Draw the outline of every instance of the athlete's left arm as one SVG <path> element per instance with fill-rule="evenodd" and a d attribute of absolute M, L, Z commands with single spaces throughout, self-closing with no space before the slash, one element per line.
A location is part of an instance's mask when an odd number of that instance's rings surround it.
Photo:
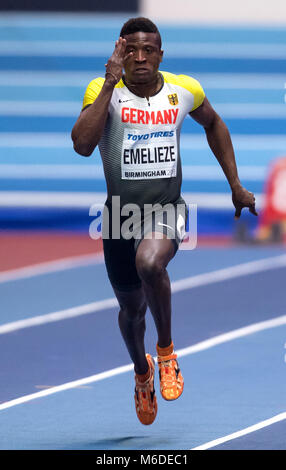
<path fill-rule="evenodd" d="M 250 212 L 255 215 L 258 215 L 255 208 L 255 199 L 254 195 L 243 187 L 239 179 L 236 163 L 234 151 L 229 131 L 226 125 L 213 108 L 205 96 L 203 103 L 189 114 L 196 121 L 204 127 L 209 146 L 220 164 L 229 183 L 232 193 L 232 200 L 235 207 L 235 217 L 239 218 L 242 210 L 244 207 L 248 207 Z"/>

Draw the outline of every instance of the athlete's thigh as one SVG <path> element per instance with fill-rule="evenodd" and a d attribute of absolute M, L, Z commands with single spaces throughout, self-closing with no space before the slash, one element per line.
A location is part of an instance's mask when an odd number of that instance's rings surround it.
<path fill-rule="evenodd" d="M 141 266 L 147 264 L 151 266 L 160 268 L 164 268 L 168 265 L 169 261 L 173 258 L 176 252 L 176 247 L 174 244 L 173 240 L 169 239 L 165 234 L 159 233 L 154 232 L 149 234 L 153 237 L 151 238 L 143 238 L 140 243 L 137 249 L 136 254 L 136 268 L 140 270 Z"/>
<path fill-rule="evenodd" d="M 114 239 L 103 239 L 103 244 L 105 264 L 110 282 L 113 288 L 118 291 L 127 292 L 132 291 L 141 287 L 141 281 L 136 270 L 135 257 L 134 240 Z"/>
<path fill-rule="evenodd" d="M 162 207 L 159 205 L 151 208 L 150 212 L 144 212 L 144 218 L 141 229 L 141 238 L 135 241 L 136 257 L 136 266 L 138 267 L 139 261 L 149 260 L 151 264 L 155 262 L 162 266 L 166 266 L 176 253 L 183 238 L 183 232 L 179 230 L 180 218 L 184 221 L 186 216 L 185 211 L 185 204 L 180 205 L 171 204 L 167 204 Z"/>

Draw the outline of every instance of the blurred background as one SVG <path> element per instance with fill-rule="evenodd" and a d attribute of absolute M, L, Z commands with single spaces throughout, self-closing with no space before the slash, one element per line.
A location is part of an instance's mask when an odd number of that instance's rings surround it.
<path fill-rule="evenodd" d="M 198 246 L 213 246 L 277 244 L 285 244 L 286 198 L 286 13 L 285 2 L 279 0 L 246 2 L 177 0 L 176 4 L 168 0 L 79 1 L 52 0 L 46 5 L 40 1 L 2 0 L 0 7 L 0 268 L 4 271 L 41 262 L 77 255 L 101 252 L 101 242 L 89 237 L 89 227 L 94 217 L 90 215 L 90 206 L 105 201 L 105 183 L 98 149 L 89 159 L 79 156 L 73 150 L 70 133 L 80 111 L 85 88 L 92 78 L 104 75 L 104 65 L 111 54 L 123 22 L 132 16 L 147 16 L 158 24 L 163 40 L 164 58 L 162 70 L 191 75 L 200 81 L 211 103 L 227 124 L 232 136 L 241 181 L 247 189 L 255 193 L 259 218 L 244 210 L 240 221 L 235 221 L 229 186 L 218 163 L 208 147 L 203 129 L 191 119 L 186 119 L 182 129 L 181 152 L 183 167 L 183 194 L 187 202 L 198 205 Z"/>

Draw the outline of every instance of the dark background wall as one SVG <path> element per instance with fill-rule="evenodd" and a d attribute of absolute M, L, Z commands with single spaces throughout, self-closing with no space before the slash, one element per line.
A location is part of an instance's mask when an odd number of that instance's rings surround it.
<path fill-rule="evenodd" d="M 111 12 L 115 13 L 126 12 L 137 12 L 139 0 L 49 0 L 45 1 L 41 0 L 0 0 L 0 10 L 7 11 L 81 11 L 104 12 Z"/>

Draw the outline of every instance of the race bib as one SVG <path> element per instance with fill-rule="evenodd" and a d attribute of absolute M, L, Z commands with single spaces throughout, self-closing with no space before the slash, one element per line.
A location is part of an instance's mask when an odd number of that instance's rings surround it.
<path fill-rule="evenodd" d="M 122 149 L 121 162 L 121 178 L 134 180 L 139 179 L 146 179 L 167 178 L 176 177 L 177 171 L 177 142 L 175 130 L 169 130 L 149 132 L 142 132 L 135 130 L 125 129 Z"/>

